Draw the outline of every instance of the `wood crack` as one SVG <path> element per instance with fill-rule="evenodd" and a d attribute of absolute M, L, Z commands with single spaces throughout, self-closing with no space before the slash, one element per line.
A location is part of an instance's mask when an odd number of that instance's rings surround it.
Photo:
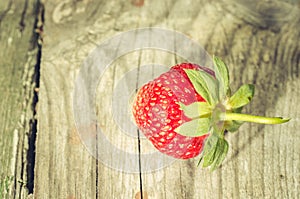
<path fill-rule="evenodd" d="M 25 19 L 28 6 L 28 0 L 25 0 L 24 6 L 23 10 L 21 14 L 21 18 L 19 24 L 19 29 L 21 33 L 22 33 L 25 28 L 26 24 L 25 23 Z"/>
<path fill-rule="evenodd" d="M 141 158 L 141 146 L 140 131 L 141 130 L 137 129 L 137 133 L 138 141 L 137 139 L 138 155 L 139 177 L 139 181 L 140 195 L 140 199 L 143 199 L 144 195 L 143 188 L 142 171 L 141 162 L 142 161 Z M 140 50 L 138 61 L 138 71 L 137 75 L 139 75 L 141 63 L 141 53 L 142 53 Z M 139 76 L 137 76 L 136 87 L 135 93 L 137 93 L 138 89 Z"/>
<path fill-rule="evenodd" d="M 1 23 L 5 17 L 8 12 L 11 8 L 13 1 L 11 0 L 9 0 L 7 8 L 1 13 L 0 14 L 0 26 L 1 24 Z"/>
<path fill-rule="evenodd" d="M 37 112 L 36 108 L 39 100 L 39 96 L 38 93 L 40 85 L 40 68 L 42 53 L 42 45 L 38 43 L 39 39 L 41 36 L 39 32 L 33 34 L 35 38 L 34 42 L 37 47 L 36 63 L 34 66 L 34 72 L 32 76 L 31 84 L 34 84 L 33 97 L 31 107 L 32 113 L 32 117 L 29 122 L 29 126 L 30 128 L 28 134 L 28 147 L 26 156 L 27 162 L 27 180 L 26 187 L 28 190 L 28 194 L 33 194 L 34 188 L 34 174 L 35 160 L 35 156 L 37 129 L 38 120 L 37 119 Z M 43 5 L 38 1 L 37 8 L 36 19 L 34 25 L 34 30 L 38 28 L 42 30 L 43 22 L 45 21 L 39 21 L 45 17 L 38 17 L 44 14 L 43 9 Z M 22 22 L 26 14 L 26 9 L 28 6 L 28 1 L 26 0 L 24 9 L 22 13 L 22 18 L 19 25 L 23 24 L 23 28 L 25 28 L 25 23 Z"/>
<path fill-rule="evenodd" d="M 95 179 L 96 183 L 95 181 L 95 198 L 98 199 L 99 197 L 99 153 L 98 149 L 99 151 L 98 146 L 98 134 L 96 134 L 96 147 L 95 145 L 96 149 L 96 161 L 95 165 L 96 163 Z M 98 126 L 96 122 L 96 132 L 98 132 Z"/>

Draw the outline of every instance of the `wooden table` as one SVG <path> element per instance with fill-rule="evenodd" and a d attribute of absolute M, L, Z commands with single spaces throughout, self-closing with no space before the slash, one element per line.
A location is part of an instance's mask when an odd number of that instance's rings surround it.
<path fill-rule="evenodd" d="M 62 0 L 44 0 L 40 2 L 32 0 L 10 0 L 0 3 L 0 74 L 1 90 L 0 129 L 0 198 L 65 198 L 70 199 L 85 198 L 151 198 L 155 199 L 176 198 L 300 198 L 300 139 L 299 130 L 300 70 L 300 2 L 295 0 L 285 1 L 245 1 L 241 0 L 191 1 L 180 0 L 150 1 L 136 0 L 130 1 Z M 131 121 L 129 108 L 135 89 L 148 80 L 158 75 L 174 64 L 190 59 L 177 52 L 194 52 L 174 39 L 170 33 L 181 34 L 189 42 L 193 41 L 199 47 L 203 47 L 208 54 L 221 56 L 229 66 L 232 90 L 237 89 L 242 83 L 251 83 L 256 85 L 256 93 L 252 103 L 243 111 L 253 114 L 292 117 L 291 121 L 285 124 L 273 126 L 245 123 L 236 134 L 227 134 L 227 139 L 230 144 L 229 153 L 221 167 L 214 172 L 196 166 L 197 159 L 174 161 L 162 156 L 154 148 L 142 135 L 138 136 L 137 131 Z M 127 48 L 133 47 L 131 52 L 123 51 L 129 39 L 117 40 L 118 36 L 123 36 L 129 31 L 138 32 L 130 41 L 142 44 L 143 49 L 137 50 L 129 41 Z M 82 96 L 92 91 L 90 113 L 80 107 L 86 102 Z M 87 63 L 94 67 L 86 74 L 84 84 L 76 84 Z M 168 32 L 165 39 L 159 34 L 149 31 L 149 26 Z M 153 42 L 170 49 L 146 49 Z M 149 35 L 142 39 L 138 28 L 144 28 Z M 163 164 L 152 167 L 147 166 L 158 160 L 164 160 Z M 97 53 L 106 48 L 110 49 L 102 56 L 97 57 Z M 99 132 L 108 140 L 99 143 Z M 82 118 L 87 118 L 86 126 L 82 125 Z M 95 117 L 88 118 L 93 112 Z M 145 194 L 141 197 L 141 190 Z"/>

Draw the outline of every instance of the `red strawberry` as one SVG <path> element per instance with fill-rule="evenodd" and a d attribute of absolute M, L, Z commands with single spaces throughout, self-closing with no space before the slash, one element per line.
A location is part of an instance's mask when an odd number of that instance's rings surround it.
<path fill-rule="evenodd" d="M 161 152 L 176 158 L 185 159 L 193 158 L 201 153 L 200 161 L 203 160 L 203 167 L 211 166 L 211 170 L 217 168 L 223 161 L 228 151 L 228 144 L 224 137 L 226 131 L 235 132 L 244 121 L 268 124 L 277 124 L 289 121 L 289 118 L 285 118 L 275 117 L 271 118 L 259 116 L 255 116 L 241 113 L 242 107 L 249 103 L 254 94 L 254 86 L 247 84 L 240 87 L 234 95 L 230 96 L 229 79 L 228 69 L 224 62 L 214 56 L 215 71 L 199 66 L 195 64 L 185 63 L 174 66 L 167 72 L 142 87 L 138 92 L 133 105 L 133 116 L 138 127 L 153 144 Z"/>
<path fill-rule="evenodd" d="M 201 151 L 203 143 L 207 136 L 207 135 L 196 137 L 190 137 L 181 135 L 175 132 L 174 130 L 183 123 L 192 120 L 185 116 L 178 103 L 181 102 L 187 105 L 198 101 L 202 102 L 205 101 L 195 90 L 183 69 L 188 69 L 199 70 L 203 68 L 195 64 L 184 63 L 182 64 L 173 66 L 171 70 L 161 75 L 157 78 L 143 86 L 138 92 L 133 105 L 133 114 L 137 125 L 147 138 L 152 141 L 153 145 L 160 151 L 176 158 L 187 159 L 197 156 Z M 213 71 L 209 72 L 213 75 Z"/>

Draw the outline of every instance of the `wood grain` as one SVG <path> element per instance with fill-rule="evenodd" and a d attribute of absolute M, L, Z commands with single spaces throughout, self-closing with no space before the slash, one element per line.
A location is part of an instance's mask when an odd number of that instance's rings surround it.
<path fill-rule="evenodd" d="M 33 193 L 33 188 L 34 148 L 34 138 L 36 121 L 34 117 L 35 110 L 35 100 L 36 92 L 34 89 L 38 86 L 36 83 L 36 68 L 38 63 L 39 51 L 37 44 L 37 34 L 34 30 L 36 26 L 37 6 L 37 2 L 32 0 L 24 1 L 9 1 L 0 1 L 0 97 L 0 178 L 0 198 L 27 198 L 28 194 Z"/>
<path fill-rule="evenodd" d="M 300 137 L 296 130 L 300 127 L 299 122 L 299 69 L 300 13 L 297 1 L 289 2 L 278 1 L 274 2 L 224 1 L 218 0 L 210 2 L 201 0 L 195 1 L 172 0 L 160 1 L 95 1 L 91 0 L 73 1 L 44 0 L 45 14 L 45 23 L 38 110 L 38 138 L 37 136 L 34 194 L 36 198 L 140 198 L 143 191 L 145 198 L 296 198 L 300 197 L 299 188 L 300 171 L 299 162 L 300 148 L 298 144 Z M 230 145 L 229 154 L 220 169 L 213 173 L 196 167 L 197 159 L 185 161 L 176 161 L 166 167 L 150 172 L 144 172 L 143 167 L 136 173 L 127 173 L 126 169 L 137 166 L 138 162 L 130 160 L 131 154 L 136 154 L 136 158 L 143 162 L 144 154 L 157 152 L 141 134 L 138 140 L 138 131 L 132 127 L 128 133 L 123 127 L 130 124 L 130 115 L 125 111 L 131 103 L 126 101 L 114 101 L 112 97 L 117 86 L 130 71 L 136 72 L 136 79 L 128 79 L 126 85 L 131 88 L 132 84 L 138 87 L 147 79 L 161 73 L 164 69 L 153 66 L 150 73 L 142 73 L 143 66 L 153 63 L 169 66 L 185 60 L 173 54 L 154 50 L 134 51 L 116 59 L 104 72 L 97 84 L 95 102 L 98 124 L 92 123 L 85 127 L 87 132 L 98 132 L 94 129 L 101 129 L 111 144 L 117 148 L 127 152 L 124 156 L 106 156 L 108 159 L 100 160 L 99 154 L 106 152 L 96 140 L 86 148 L 80 140 L 74 119 L 73 94 L 76 79 L 80 73 L 81 66 L 91 52 L 101 44 L 116 35 L 132 29 L 151 26 L 167 28 L 181 32 L 201 45 L 210 53 L 224 58 L 230 69 L 233 90 L 243 83 L 254 83 L 257 89 L 255 99 L 244 111 L 262 115 L 280 115 L 293 118 L 289 123 L 277 126 L 266 126 L 254 124 L 244 124 L 237 134 L 228 134 L 227 138 Z M 115 105 L 125 119 L 117 123 L 112 113 Z M 117 159 L 122 171 L 114 169 L 113 159 Z M 111 55 L 123 49 L 117 48 L 110 51 Z M 87 83 L 86 90 L 90 89 Z"/>

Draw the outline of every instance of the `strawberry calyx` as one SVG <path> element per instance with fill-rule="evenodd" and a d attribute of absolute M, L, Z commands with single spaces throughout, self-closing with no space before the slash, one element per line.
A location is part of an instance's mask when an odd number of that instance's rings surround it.
<path fill-rule="evenodd" d="M 237 131 L 244 122 L 252 122 L 264 124 L 279 124 L 287 122 L 291 119 L 287 118 L 277 117 L 269 117 L 250 115 L 241 113 L 243 107 L 251 101 L 254 95 L 254 85 L 250 84 L 242 85 L 232 96 L 229 84 L 229 73 L 226 64 L 218 57 L 214 56 L 213 58 L 215 69 L 214 68 L 215 76 L 210 74 L 205 71 L 199 70 L 186 69 L 184 70 L 192 84 L 198 94 L 202 96 L 205 102 L 197 102 L 187 105 L 180 102 L 178 103 L 184 114 L 192 120 L 184 123 L 175 129 L 175 132 L 185 136 L 196 137 L 209 134 L 205 141 L 204 146 L 200 155 L 199 165 L 202 161 L 202 167 L 206 167 L 210 166 L 210 170 L 212 171 L 219 167 L 227 155 L 229 146 L 224 137 L 226 131 L 233 132 Z"/>

